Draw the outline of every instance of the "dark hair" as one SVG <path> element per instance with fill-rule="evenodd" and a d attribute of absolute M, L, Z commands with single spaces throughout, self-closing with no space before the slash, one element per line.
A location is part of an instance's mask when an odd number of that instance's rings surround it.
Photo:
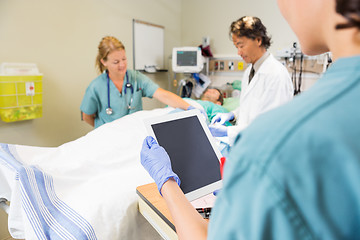
<path fill-rule="evenodd" d="M 261 38 L 261 46 L 267 49 L 270 47 L 271 43 L 271 37 L 267 35 L 267 31 L 265 26 L 264 26 L 259 18 L 255 17 L 248 16 L 244 16 L 239 19 L 231 23 L 230 30 L 229 32 L 230 38 L 234 35 L 238 37 L 246 37 L 254 40 L 257 38 Z"/>
<path fill-rule="evenodd" d="M 336 25 L 336 29 L 343 29 L 347 28 L 356 27 L 360 30 L 360 1 L 358 0 L 336 0 L 336 12 L 340 14 L 348 20 L 347 23 L 338 24 Z"/>
<path fill-rule="evenodd" d="M 222 91 L 220 89 L 213 87 L 209 87 L 209 89 L 214 89 L 218 91 L 219 92 L 219 96 L 217 100 L 218 101 L 221 103 L 222 106 L 224 101 Z"/>

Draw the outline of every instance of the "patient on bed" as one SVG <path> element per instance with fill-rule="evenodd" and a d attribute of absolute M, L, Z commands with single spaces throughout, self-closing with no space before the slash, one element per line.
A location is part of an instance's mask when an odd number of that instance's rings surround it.
<path fill-rule="evenodd" d="M 196 100 L 188 98 L 184 98 L 185 101 L 188 101 L 189 104 L 196 108 L 202 108 L 206 114 L 208 118 L 208 119 L 211 123 L 212 118 L 218 113 L 225 113 L 229 112 L 227 109 L 222 106 L 224 102 L 223 96 L 221 91 L 219 89 L 210 87 L 209 88 L 205 90 L 205 91 L 199 100 Z"/>

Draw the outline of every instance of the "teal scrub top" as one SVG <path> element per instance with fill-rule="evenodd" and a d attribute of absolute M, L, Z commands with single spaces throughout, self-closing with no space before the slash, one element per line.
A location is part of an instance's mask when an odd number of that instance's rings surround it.
<path fill-rule="evenodd" d="M 150 80 L 149 78 L 137 71 L 131 70 L 127 70 L 128 81 L 133 85 L 133 94 L 130 88 L 125 87 L 127 81 L 125 76 L 121 94 L 119 91 L 111 80 L 109 81 L 110 97 L 110 106 L 113 112 L 111 115 L 106 114 L 106 110 L 108 107 L 108 93 L 107 74 L 104 72 L 91 82 L 86 91 L 80 107 L 81 111 L 89 115 L 96 114 L 95 123 L 95 128 L 96 128 L 104 124 L 120 118 L 126 115 L 142 110 L 142 97 L 147 97 L 151 98 L 159 86 Z M 128 109 L 128 105 L 131 105 L 131 109 Z M 124 93 L 126 88 L 126 94 Z"/>
<path fill-rule="evenodd" d="M 211 217 L 208 230 L 208 239 L 278 239 L 294 240 L 303 239 L 360 239 L 360 67 L 360 56 L 347 58 L 338 59 L 314 85 L 311 89 L 294 98 L 292 102 L 260 116 L 249 127 L 239 134 L 226 162 L 224 172 L 223 187 L 218 196 Z"/>

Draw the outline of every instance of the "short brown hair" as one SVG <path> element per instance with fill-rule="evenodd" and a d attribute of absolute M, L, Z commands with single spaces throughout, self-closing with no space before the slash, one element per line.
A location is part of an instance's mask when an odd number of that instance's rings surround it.
<path fill-rule="evenodd" d="M 219 92 L 219 96 L 217 100 L 215 101 L 219 101 L 221 104 L 222 106 L 224 101 L 224 100 L 222 92 L 220 89 L 213 87 L 209 87 L 209 89 L 214 89 L 218 91 Z"/>

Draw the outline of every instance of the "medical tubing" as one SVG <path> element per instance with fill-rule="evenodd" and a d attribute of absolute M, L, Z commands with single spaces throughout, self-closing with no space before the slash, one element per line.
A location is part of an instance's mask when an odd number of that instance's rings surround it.
<path fill-rule="evenodd" d="M 110 79 L 108 73 L 107 74 L 107 88 L 108 102 L 108 109 L 110 109 L 110 89 L 109 85 L 110 83 Z"/>
<path fill-rule="evenodd" d="M 298 93 L 302 92 L 301 91 L 302 78 L 303 66 L 304 55 L 305 54 L 301 53 L 300 62 L 300 70 L 299 74 L 298 89 Z"/>

